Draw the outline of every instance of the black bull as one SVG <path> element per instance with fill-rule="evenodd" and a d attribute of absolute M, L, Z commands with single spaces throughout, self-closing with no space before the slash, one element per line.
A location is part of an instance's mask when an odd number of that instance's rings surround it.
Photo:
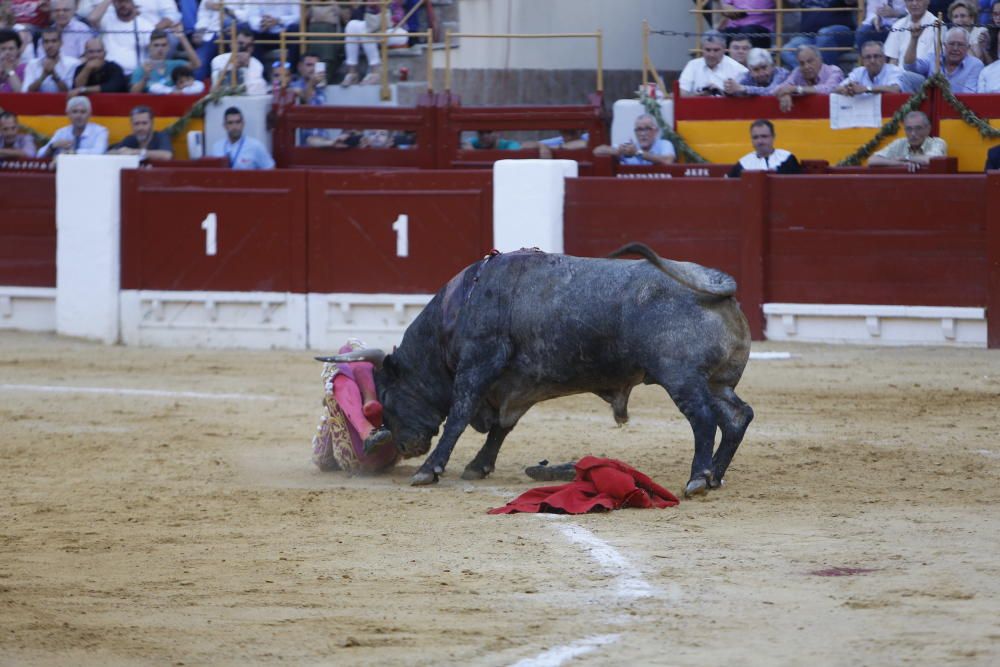
<path fill-rule="evenodd" d="M 492 256 L 465 269 L 440 290 L 405 332 L 401 345 L 390 355 L 372 349 L 323 359 L 345 361 L 365 358 L 382 364 L 375 377 L 387 424 L 399 448 L 408 456 L 426 454 L 443 421 L 445 429 L 435 448 L 410 481 L 416 486 L 435 483 L 446 467 L 455 444 L 468 424 L 489 436 L 463 473 L 463 479 L 482 479 L 491 472 L 504 439 L 530 407 L 545 399 L 590 392 L 610 403 L 617 423 L 627 422 L 627 403 L 632 388 L 640 383 L 662 385 L 691 425 L 695 448 L 687 496 L 719 486 L 753 416 L 753 410 L 734 393 L 749 357 L 750 330 L 734 296 L 736 283 L 729 275 L 694 264 L 662 260 L 644 245 L 633 242 L 603 260 L 527 251 Z M 621 254 L 640 254 L 645 260 L 612 260 Z M 716 428 L 723 436 L 713 455 Z"/>

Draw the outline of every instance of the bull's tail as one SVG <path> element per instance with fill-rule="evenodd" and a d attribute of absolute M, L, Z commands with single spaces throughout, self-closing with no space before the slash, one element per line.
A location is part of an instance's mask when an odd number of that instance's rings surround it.
<path fill-rule="evenodd" d="M 625 245 L 608 255 L 608 258 L 616 258 L 623 255 L 634 254 L 640 255 L 669 277 L 693 291 L 717 297 L 726 297 L 734 295 L 737 289 L 737 284 L 734 278 L 719 270 L 705 267 L 694 263 L 662 259 L 654 251 L 644 244 L 634 242 Z"/>

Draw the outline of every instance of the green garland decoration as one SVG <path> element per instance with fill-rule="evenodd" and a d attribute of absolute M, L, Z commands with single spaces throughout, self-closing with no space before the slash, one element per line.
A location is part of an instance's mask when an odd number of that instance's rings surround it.
<path fill-rule="evenodd" d="M 196 101 L 187 112 L 171 125 L 163 129 L 171 139 L 175 137 L 185 129 L 192 119 L 204 117 L 204 111 L 206 106 L 211 103 L 216 103 L 222 98 L 228 96 L 236 96 L 245 94 L 246 90 L 245 85 L 241 84 L 235 87 L 226 86 L 213 91 Z"/>
<path fill-rule="evenodd" d="M 223 87 L 209 93 L 195 102 L 184 115 L 163 130 L 173 139 L 185 129 L 192 119 L 203 117 L 205 108 L 208 104 L 218 102 L 222 97 L 244 95 L 246 91 L 245 86 L 241 84 L 235 87 Z M 31 135 L 37 146 L 43 146 L 49 142 L 51 137 L 42 134 L 33 128 L 19 124 L 20 129 Z M 0 114 L 5 110 L 0 106 Z"/>
<path fill-rule="evenodd" d="M 670 141 L 673 145 L 677 154 L 683 157 L 686 162 L 699 164 L 708 163 L 706 159 L 689 146 L 681 136 L 668 127 L 662 116 L 660 106 L 657 100 L 649 96 L 645 90 L 639 89 L 639 100 L 648 114 L 655 119 L 661 131 L 661 137 Z"/>
<path fill-rule="evenodd" d="M 954 96 L 946 79 L 941 87 L 943 98 L 957 111 L 964 122 L 977 128 L 981 136 L 985 138 L 996 138 L 1000 137 L 1000 129 L 994 127 L 979 117 L 962 102 Z"/>

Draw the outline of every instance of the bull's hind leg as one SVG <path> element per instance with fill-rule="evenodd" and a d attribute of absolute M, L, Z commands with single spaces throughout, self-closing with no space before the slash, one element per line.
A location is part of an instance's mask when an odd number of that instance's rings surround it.
<path fill-rule="evenodd" d="M 494 470 L 497 456 L 506 436 L 511 432 L 512 427 L 503 427 L 495 424 L 489 431 L 486 441 L 472 461 L 466 467 L 461 476 L 464 480 L 474 480 L 483 479 Z"/>
<path fill-rule="evenodd" d="M 737 396 L 734 390 L 727 386 L 715 392 L 713 405 L 722 435 L 720 444 L 713 458 L 713 465 L 714 475 L 713 486 L 720 486 L 725 474 L 754 416 L 754 412 L 750 406 Z"/>
<path fill-rule="evenodd" d="M 685 489 L 685 496 L 705 493 L 709 487 L 714 484 L 714 474 L 712 459 L 717 422 L 712 406 L 713 401 L 706 379 L 701 376 L 683 375 L 668 372 L 661 375 L 652 373 L 658 384 L 664 386 L 674 402 L 690 423 L 694 437 L 694 454 L 691 470 L 691 475 Z"/>

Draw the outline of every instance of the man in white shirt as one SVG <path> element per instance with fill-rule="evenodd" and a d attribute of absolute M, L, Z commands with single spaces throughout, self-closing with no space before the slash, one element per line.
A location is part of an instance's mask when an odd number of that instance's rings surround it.
<path fill-rule="evenodd" d="M 66 108 L 66 112 L 71 124 L 57 130 L 50 141 L 38 151 L 38 157 L 49 157 L 61 153 L 96 154 L 104 154 L 108 146 L 108 131 L 105 127 L 89 122 L 92 111 L 90 100 L 84 95 L 69 98 Z"/>
<path fill-rule="evenodd" d="M 748 71 L 746 67 L 740 64 L 725 54 L 725 38 L 719 33 L 710 30 L 702 36 L 702 57 L 693 59 L 686 64 L 680 76 L 679 84 L 681 95 L 689 96 L 723 95 L 726 79 L 737 80 Z"/>
<path fill-rule="evenodd" d="M 1000 92 L 1000 60 L 997 60 L 983 69 L 979 74 L 977 88 L 977 93 L 995 93 Z"/>
<path fill-rule="evenodd" d="M 255 42 L 253 32 L 244 26 L 237 31 L 237 50 L 233 52 L 222 53 L 211 60 L 212 83 L 213 89 L 230 85 L 232 78 L 231 73 L 235 68 L 237 85 L 241 84 L 246 86 L 247 94 L 256 95 L 267 93 L 267 84 L 264 78 L 264 68 L 262 63 L 251 55 L 253 51 Z"/>
<path fill-rule="evenodd" d="M 74 0 L 54 0 L 51 4 L 51 14 L 53 21 L 53 26 L 60 30 L 62 38 L 62 45 L 61 52 L 65 55 L 79 59 L 83 57 L 86 41 L 96 34 L 88 25 L 75 17 L 76 7 Z"/>
<path fill-rule="evenodd" d="M 90 24 L 99 27 L 103 35 L 108 59 L 119 64 L 127 77 L 143 63 L 150 36 L 155 27 L 153 23 L 138 13 L 134 0 L 102 0 L 88 17 Z M 114 11 L 106 11 L 113 5 Z"/>
<path fill-rule="evenodd" d="M 62 39 L 60 30 L 54 26 L 42 30 L 41 37 L 41 42 L 44 55 L 31 61 L 27 66 L 25 71 L 24 92 L 34 92 L 67 93 L 73 86 L 73 75 L 79 63 L 78 59 L 61 54 Z"/>
<path fill-rule="evenodd" d="M 861 50 L 861 59 L 862 65 L 853 69 L 844 83 L 833 91 L 838 94 L 850 96 L 875 93 L 899 93 L 901 89 L 900 82 L 903 72 L 902 68 L 886 62 L 882 43 L 873 40 L 865 43 Z"/>
<path fill-rule="evenodd" d="M 921 26 L 933 26 L 937 20 L 927 10 L 930 0 L 906 0 L 907 15 L 897 20 L 892 26 L 891 31 L 885 42 L 884 49 L 888 62 L 895 65 L 902 66 L 911 37 L 911 31 L 915 28 Z M 921 32 L 918 39 L 916 57 L 933 59 L 935 51 L 934 42 L 935 30 L 929 29 Z"/>

